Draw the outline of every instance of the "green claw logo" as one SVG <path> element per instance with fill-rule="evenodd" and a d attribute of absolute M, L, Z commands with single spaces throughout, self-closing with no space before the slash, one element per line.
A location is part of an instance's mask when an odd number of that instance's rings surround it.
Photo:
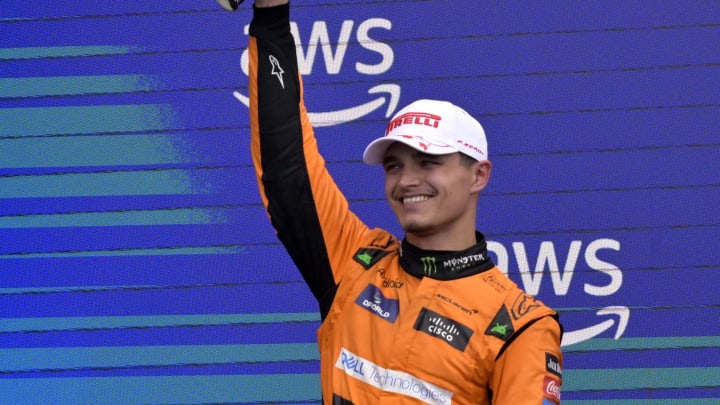
<path fill-rule="evenodd" d="M 362 253 L 357 255 L 357 259 L 361 261 L 367 265 L 371 265 L 370 264 L 372 260 L 372 256 L 369 253 L 365 252 Z"/>
<path fill-rule="evenodd" d="M 496 323 L 492 328 L 490 331 L 494 333 L 497 333 L 504 336 L 507 334 L 507 326 L 506 324 L 502 324 Z"/>
<path fill-rule="evenodd" d="M 421 260 L 423 264 L 423 270 L 426 275 L 431 275 L 437 273 L 436 259 L 437 258 L 428 256 L 429 257 L 422 257 Z"/>

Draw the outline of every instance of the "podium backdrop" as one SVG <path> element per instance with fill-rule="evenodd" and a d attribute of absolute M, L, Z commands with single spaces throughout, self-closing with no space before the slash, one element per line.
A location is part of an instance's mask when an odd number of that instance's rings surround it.
<path fill-rule="evenodd" d="M 249 157 L 246 48 L 249 3 L 235 13 L 225 12 L 212 0 L 139 1 L 4 1 L 0 5 L 0 404 L 98 404 L 319 403 L 318 353 L 315 343 L 318 307 L 274 234 L 262 206 Z M 388 117 L 415 98 L 444 98 L 464 107 L 485 125 L 494 175 L 480 202 L 478 228 L 488 236 L 493 257 L 512 279 L 559 311 L 566 330 L 563 399 L 566 404 L 711 404 L 720 394 L 720 3 L 710 1 L 540 1 L 296 0 L 292 17 L 308 105 L 328 167 L 361 219 L 403 236 L 384 200 L 382 170 L 360 162 L 365 144 L 382 133 Z"/>

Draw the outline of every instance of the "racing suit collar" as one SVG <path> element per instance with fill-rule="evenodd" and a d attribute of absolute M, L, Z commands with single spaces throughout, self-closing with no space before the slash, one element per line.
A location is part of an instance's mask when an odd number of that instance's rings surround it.
<path fill-rule="evenodd" d="M 402 240 L 400 251 L 400 263 L 403 269 L 412 275 L 420 278 L 425 277 L 441 280 L 450 280 L 472 275 L 489 270 L 495 266 L 487 253 L 487 244 L 484 236 L 481 232 L 476 232 L 477 243 L 469 248 L 461 251 L 443 251 L 423 250 L 409 243 L 406 239 Z"/>

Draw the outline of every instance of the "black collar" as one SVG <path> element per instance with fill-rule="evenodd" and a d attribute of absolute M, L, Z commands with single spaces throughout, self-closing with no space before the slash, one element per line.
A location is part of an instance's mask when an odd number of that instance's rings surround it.
<path fill-rule="evenodd" d="M 489 270 L 495 266 L 487 253 L 487 244 L 484 236 L 481 232 L 476 232 L 477 243 L 469 248 L 461 251 L 440 251 L 424 250 L 410 244 L 406 239 L 402 240 L 400 252 L 400 263 L 404 270 L 413 275 L 420 278 L 425 277 L 441 280 L 450 280 L 472 275 Z"/>

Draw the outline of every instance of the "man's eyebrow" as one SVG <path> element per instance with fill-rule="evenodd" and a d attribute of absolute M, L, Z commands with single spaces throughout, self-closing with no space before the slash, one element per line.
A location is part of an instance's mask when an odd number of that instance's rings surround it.
<path fill-rule="evenodd" d="M 384 165 L 398 160 L 396 157 L 391 154 L 385 154 L 387 155 L 383 158 L 382 163 Z"/>
<path fill-rule="evenodd" d="M 449 155 L 439 155 L 427 153 L 421 151 L 417 151 L 415 155 L 417 158 L 422 159 L 428 159 L 437 160 L 444 159 L 444 158 Z"/>
<path fill-rule="evenodd" d="M 414 153 L 410 156 L 414 159 L 423 160 L 421 159 L 440 160 L 444 159 L 448 155 L 437 155 L 424 152 L 420 151 L 414 151 Z M 383 164 L 391 163 L 399 160 L 399 158 L 391 152 L 387 152 L 385 156 L 382 161 L 382 165 Z"/>

